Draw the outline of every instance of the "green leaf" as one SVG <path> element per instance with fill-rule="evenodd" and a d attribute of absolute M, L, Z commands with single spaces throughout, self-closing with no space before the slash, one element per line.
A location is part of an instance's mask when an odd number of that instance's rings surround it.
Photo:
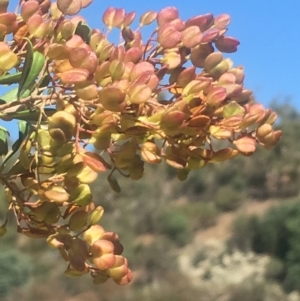
<path fill-rule="evenodd" d="M 12 176 L 17 175 L 25 174 L 26 172 L 29 173 L 28 169 L 25 168 L 19 159 L 18 159 L 12 167 L 7 173 L 1 175 L 8 177 Z M 32 156 L 28 158 L 28 160 L 33 162 L 31 167 L 34 169 L 35 167 L 36 169 L 36 163 L 34 159 L 33 161 L 33 156 Z"/>
<path fill-rule="evenodd" d="M 121 189 L 117 180 L 112 173 L 111 175 L 109 175 L 107 179 L 111 188 L 116 192 L 119 193 L 121 192 Z"/>
<path fill-rule="evenodd" d="M 3 104 L 12 102 L 17 100 L 18 89 L 20 89 L 17 87 L 9 91 L 0 97 L 0 104 Z M 30 96 L 31 92 L 30 90 L 27 90 L 23 93 L 22 98 L 26 98 L 26 97 Z"/>
<path fill-rule="evenodd" d="M 24 93 L 27 88 L 25 88 L 25 82 L 26 82 L 32 66 L 33 62 L 33 52 L 34 54 L 33 46 L 31 42 L 28 38 L 23 38 L 27 41 L 26 48 L 26 55 L 24 64 L 21 77 L 17 94 L 18 100 L 23 93 Z"/>
<path fill-rule="evenodd" d="M 16 100 L 17 98 L 18 88 L 19 87 L 15 88 L 2 95 L 0 98 L 0 104 L 3 104 L 11 102 Z"/>
<path fill-rule="evenodd" d="M 9 133 L 6 128 L 0 127 L 0 156 L 5 156 L 8 152 L 8 142 L 7 137 Z"/>
<path fill-rule="evenodd" d="M 2 114 L 0 112 L 0 118 L 6 121 L 11 121 L 12 119 L 23 120 L 29 122 L 34 122 L 38 121 L 40 115 L 40 111 L 36 109 L 27 109 L 29 110 L 24 110 L 17 112 L 8 113 Z M 43 116 L 42 120 L 44 120 L 48 117 L 52 116 L 56 111 L 56 109 L 52 108 L 46 108 L 45 107 L 44 112 L 47 117 Z"/>
<path fill-rule="evenodd" d="M 30 124 L 25 121 L 19 121 L 18 123 L 19 133 L 19 137 L 14 143 L 12 146 L 12 149 L 8 152 L 3 160 L 0 170 L 2 171 L 4 169 L 5 165 L 8 161 L 19 149 L 23 141 L 25 140 L 29 133 L 30 128 Z"/>
<path fill-rule="evenodd" d="M 90 42 L 91 34 L 91 30 L 89 26 L 85 24 L 81 21 L 80 21 L 75 31 L 75 34 L 81 37 L 85 43 L 89 44 Z"/>
<path fill-rule="evenodd" d="M 0 77 L 0 85 L 9 85 L 17 83 L 19 83 L 21 79 L 22 73 L 23 72 L 16 72 L 18 73 L 3 75 L 5 76 Z"/>
<path fill-rule="evenodd" d="M 225 118 L 229 118 L 235 116 L 239 116 L 239 115 L 243 116 L 245 113 L 245 109 L 236 102 L 235 101 L 231 101 L 231 102 L 224 106 L 223 113 L 223 117 Z"/>
<path fill-rule="evenodd" d="M 34 51 L 31 43 L 26 37 L 27 43 L 27 52 L 25 60 L 21 78 L 17 95 L 18 99 L 25 93 L 27 89 L 35 83 L 35 81 L 39 75 L 43 68 L 45 63 L 45 58 L 43 54 L 37 51 Z"/>
<path fill-rule="evenodd" d="M 50 83 L 51 79 L 50 75 L 47 73 L 44 75 L 43 76 L 43 77 L 40 82 L 39 88 L 41 88 L 48 87 L 49 83 Z M 44 92 L 40 92 L 39 94 L 43 93 Z"/>
<path fill-rule="evenodd" d="M 0 130 L 6 133 L 6 135 L 10 136 L 9 131 L 4 127 L 0 126 Z"/>

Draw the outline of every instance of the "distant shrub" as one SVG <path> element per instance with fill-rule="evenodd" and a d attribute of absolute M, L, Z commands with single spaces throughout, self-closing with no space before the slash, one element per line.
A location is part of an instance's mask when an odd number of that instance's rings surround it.
<path fill-rule="evenodd" d="M 267 281 L 259 280 L 254 276 L 252 276 L 245 280 L 241 283 L 234 285 L 226 289 L 226 295 L 229 295 L 229 298 L 223 299 L 221 300 L 232 301 L 284 301 L 293 300 L 288 298 L 284 292 L 277 286 Z"/>
<path fill-rule="evenodd" d="M 251 215 L 242 214 L 237 216 L 233 222 L 232 227 L 232 235 L 228 243 L 232 248 L 238 248 L 244 252 L 246 252 L 253 249 L 253 245 L 254 237 L 256 233 L 256 229 L 259 221 L 257 216 Z"/>
<path fill-rule="evenodd" d="M 282 280 L 283 277 L 285 272 L 285 266 L 283 261 L 275 257 L 273 257 L 267 265 L 266 267 L 265 274 L 266 278 L 272 280 Z"/>
<path fill-rule="evenodd" d="M 265 301 L 265 284 L 261 282 L 256 281 L 252 278 L 245 280 L 242 284 L 236 285 L 231 287 L 230 291 L 230 295 L 229 299 L 226 300 L 230 301 L 242 301 L 240 300 L 247 301 Z"/>
<path fill-rule="evenodd" d="M 294 265 L 289 264 L 289 266 L 287 270 L 286 276 L 283 282 L 283 286 L 286 291 L 289 292 L 296 290 L 296 291 L 300 292 L 300 262 L 296 263 L 294 263 Z"/>
<path fill-rule="evenodd" d="M 207 190 L 207 186 L 206 179 L 205 175 L 202 173 L 191 172 L 186 180 L 183 185 L 179 184 L 177 188 L 181 188 L 177 191 L 182 195 L 189 196 L 192 198 L 194 198 L 205 192 Z"/>
<path fill-rule="evenodd" d="M 191 233 L 188 218 L 183 214 L 177 210 L 176 209 L 171 211 L 163 213 L 160 217 L 158 223 L 158 229 L 159 233 L 167 235 L 169 239 L 171 239 L 176 245 L 180 247 L 185 245 L 189 241 L 191 237 Z"/>
<path fill-rule="evenodd" d="M 247 176 L 247 186 L 249 190 L 251 196 L 255 198 L 262 199 L 263 199 L 269 196 L 268 195 L 266 187 L 266 183 L 267 181 L 265 164 L 261 165 L 257 165 L 260 163 L 258 162 L 253 162 L 253 168 L 249 168 Z"/>
<path fill-rule="evenodd" d="M 30 273 L 31 269 L 31 265 L 25 255 L 18 251 L 10 250 L 4 250 L 6 251 L 1 250 L 0 253 L 0 299 L 4 298 L 8 294 L 11 289 L 19 287 L 27 283 Z"/>
<path fill-rule="evenodd" d="M 240 166 L 244 164 L 244 163 L 241 157 L 236 157 L 231 163 L 229 162 L 225 162 L 219 165 L 214 166 L 216 183 L 218 186 L 233 185 L 235 181 L 240 182 L 244 182 L 245 184 L 245 178 L 240 176 L 241 174 L 241 170 Z M 250 160 L 253 158 L 249 158 Z"/>
<path fill-rule="evenodd" d="M 237 246 L 242 248 L 246 245 L 251 245 L 252 250 L 258 253 L 266 253 L 276 258 L 267 266 L 266 275 L 279 281 L 283 284 L 284 289 L 288 292 L 295 290 L 300 291 L 300 205 L 300 201 L 292 203 L 286 204 L 272 208 L 260 219 L 253 223 L 253 217 L 244 218 L 244 221 L 240 220 L 233 228 L 233 238 L 230 240 L 235 242 Z M 243 243 L 243 238 L 247 241 Z M 253 225 L 252 229 L 249 228 Z"/>
<path fill-rule="evenodd" d="M 216 207 L 214 203 L 210 202 L 205 202 L 199 201 L 197 202 L 190 202 L 180 207 L 181 212 L 185 214 L 189 220 L 189 223 L 194 231 L 210 227 L 216 224 L 216 221 L 219 214 L 219 210 Z"/>
<path fill-rule="evenodd" d="M 217 192 L 214 200 L 218 208 L 223 211 L 230 211 L 234 210 L 239 207 L 243 199 L 243 197 L 241 193 L 235 189 L 230 185 L 225 185 L 227 186 L 220 187 Z"/>
<path fill-rule="evenodd" d="M 167 237 L 161 236 L 156 236 L 154 240 L 146 243 L 139 242 L 134 248 L 134 257 L 131 258 L 135 269 L 139 268 L 147 271 L 141 279 L 137 279 L 137 281 L 148 283 L 158 278 L 162 277 L 166 273 L 177 270 L 177 263 L 175 255 L 172 251 L 174 248 L 174 242 Z"/>
<path fill-rule="evenodd" d="M 208 255 L 206 253 L 203 249 L 200 249 L 200 250 L 196 252 L 192 259 L 192 265 L 195 266 L 196 266 L 201 262 L 206 259 L 207 259 Z"/>

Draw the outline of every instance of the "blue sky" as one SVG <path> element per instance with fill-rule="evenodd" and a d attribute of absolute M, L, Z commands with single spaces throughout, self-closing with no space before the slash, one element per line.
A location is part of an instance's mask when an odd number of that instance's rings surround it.
<path fill-rule="evenodd" d="M 287 99 L 297 108 L 300 103 L 300 75 L 294 75 L 300 71 L 300 23 L 299 19 L 300 7 L 300 1 L 292 0 L 288 1 L 280 0 L 267 1 L 249 0 L 240 1 L 236 0 L 224 0 L 202 1 L 192 0 L 188 1 L 176 0 L 129 1 L 119 0 L 95 0 L 92 4 L 81 12 L 92 28 L 102 28 L 102 15 L 106 8 L 111 6 L 124 8 L 127 12 L 136 11 L 138 16 L 148 10 L 158 11 L 167 6 L 175 6 L 179 9 L 181 18 L 185 20 L 193 16 L 208 13 L 218 14 L 227 13 L 231 16 L 231 23 L 227 34 L 238 38 L 241 43 L 237 53 L 226 55 L 234 60 L 235 65 L 243 65 L 246 73 L 245 86 L 254 92 L 257 100 L 267 106 L 275 98 L 282 102 Z M 12 10 L 18 1 L 14 0 L 9 2 Z"/>
<path fill-rule="evenodd" d="M 296 108 L 300 102 L 300 76 L 295 74 L 300 72 L 300 23 L 299 19 L 300 1 L 289 1 L 277 0 L 269 1 L 247 0 L 241 1 L 233 0 L 195 1 L 197 0 L 183 1 L 178 0 L 142 1 L 104 0 L 95 0 L 92 4 L 82 12 L 92 27 L 102 28 L 101 16 L 104 11 L 108 6 L 123 7 L 127 12 L 136 11 L 138 16 L 147 10 L 153 10 L 158 11 L 167 6 L 176 6 L 180 12 L 180 17 L 186 20 L 193 16 L 210 12 L 216 15 L 227 12 L 231 17 L 228 34 L 239 39 L 241 43 L 237 53 L 227 55 L 234 60 L 235 65 L 243 65 L 246 73 L 245 86 L 253 91 L 258 101 L 268 106 L 272 99 L 276 98 L 282 102 L 288 98 Z"/>
<path fill-rule="evenodd" d="M 299 19 L 300 1 L 292 0 L 288 1 L 278 0 L 269 1 L 247 0 L 242 1 L 228 0 L 199 1 L 195 0 L 186 1 L 176 0 L 129 1 L 119 0 L 96 0 L 80 13 L 87 19 L 91 27 L 102 29 L 103 25 L 101 19 L 103 13 L 108 6 L 123 7 L 127 12 L 136 11 L 138 16 L 148 10 L 158 11 L 167 6 L 176 6 L 179 10 L 181 18 L 185 20 L 193 16 L 212 12 L 215 16 L 222 13 L 228 13 L 231 17 L 228 34 L 239 39 L 241 43 L 237 52 L 233 54 L 226 54 L 226 56 L 232 58 L 235 64 L 244 66 L 246 75 L 245 86 L 253 91 L 257 101 L 262 103 L 267 107 L 276 98 L 280 103 L 288 99 L 293 106 L 299 110 L 300 100 L 300 59 L 300 23 Z M 9 3 L 13 11 L 18 1 L 14 0 Z"/>

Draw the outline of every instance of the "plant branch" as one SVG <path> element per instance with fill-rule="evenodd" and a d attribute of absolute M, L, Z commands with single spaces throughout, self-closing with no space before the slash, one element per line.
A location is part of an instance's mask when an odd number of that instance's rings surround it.
<path fill-rule="evenodd" d="M 29 103 L 32 101 L 41 100 L 44 102 L 49 100 L 66 99 L 71 97 L 74 96 L 70 94 L 64 95 L 51 94 L 49 95 L 32 95 L 25 98 L 0 105 L 0 112 L 5 110 L 6 109 L 11 108 L 15 106 Z"/>

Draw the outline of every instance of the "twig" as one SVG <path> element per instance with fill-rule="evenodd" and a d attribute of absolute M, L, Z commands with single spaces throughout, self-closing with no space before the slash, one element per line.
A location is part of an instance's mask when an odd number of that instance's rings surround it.
<path fill-rule="evenodd" d="M 70 94 L 64 95 L 51 94 L 49 95 L 32 95 L 22 99 L 13 101 L 11 102 L 0 105 L 0 112 L 6 109 L 19 105 L 28 103 L 32 101 L 40 100 L 45 101 L 61 98 L 64 99 L 72 97 L 74 95 Z"/>

